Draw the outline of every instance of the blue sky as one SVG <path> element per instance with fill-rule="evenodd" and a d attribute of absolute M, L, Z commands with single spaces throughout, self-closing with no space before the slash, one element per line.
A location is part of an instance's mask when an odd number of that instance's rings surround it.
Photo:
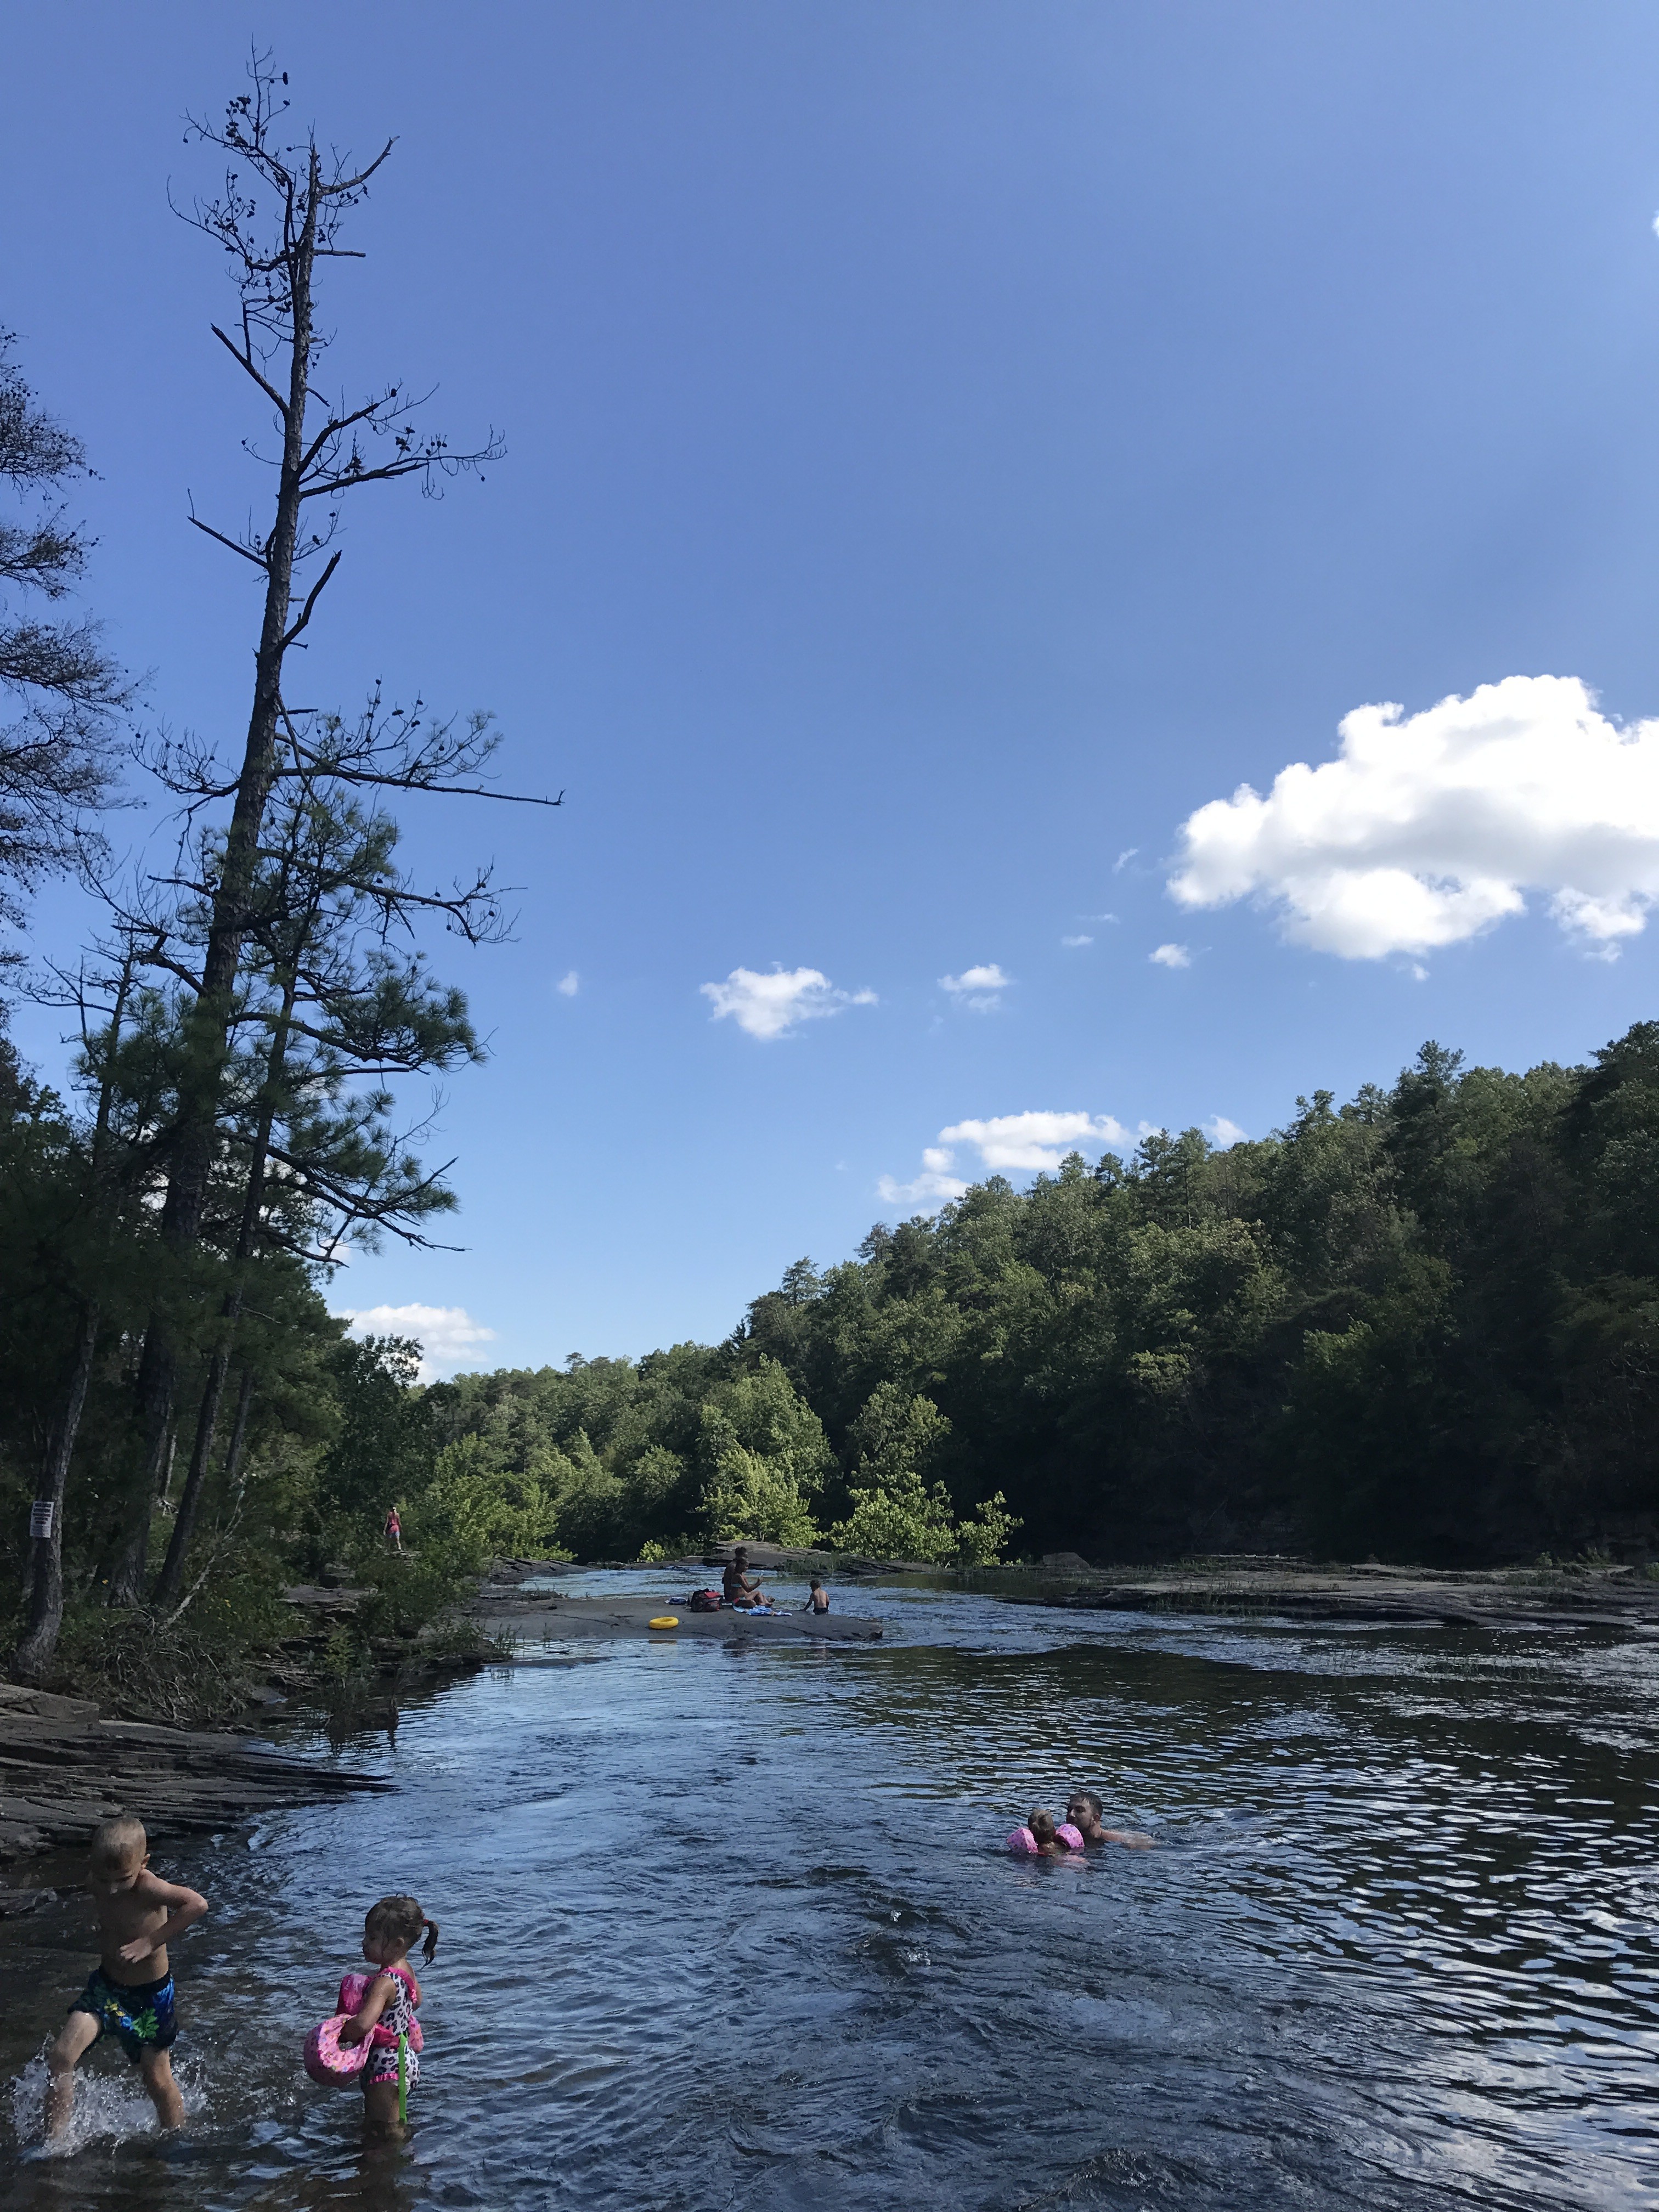
<path fill-rule="evenodd" d="M 520 914 L 513 945 L 440 959 L 471 996 L 493 1056 L 451 1084 L 441 1146 L 456 1156 L 463 1252 L 360 1257 L 334 1288 L 338 1306 L 436 1309 L 434 1358 L 520 1364 L 723 1334 L 797 1256 L 844 1257 L 871 1225 L 976 1174 L 1146 1123 L 1272 1128 L 1304 1091 L 1388 1079 L 1431 1034 L 1490 1063 L 1574 1060 L 1658 1006 L 1659 775 L 1641 722 L 1659 714 L 1659 18 L 1642 6 L 941 4 L 238 6 L 22 10 L 0 88 L 1 312 L 44 398 L 85 437 L 101 477 L 84 503 L 100 541 L 87 591 L 161 721 L 240 740 L 256 612 L 250 577 L 185 524 L 185 498 L 234 525 L 262 489 L 238 441 L 262 428 L 208 330 L 230 296 L 214 255 L 166 206 L 213 179 L 179 120 L 236 89 L 249 38 L 276 44 L 300 113 L 343 143 L 399 143 L 327 295 L 342 383 L 434 382 L 434 421 L 503 433 L 507 459 L 435 505 L 399 490 L 362 499 L 306 670 L 311 700 L 352 704 L 368 687 L 500 717 L 506 782 L 568 793 L 555 816 L 452 801 L 406 809 L 406 852 L 428 869 L 493 853 Z M 39 904 L 41 948 L 70 950 L 87 915 L 67 890 Z M 19 1042 L 53 1066 L 56 1019 L 23 1009 Z"/>

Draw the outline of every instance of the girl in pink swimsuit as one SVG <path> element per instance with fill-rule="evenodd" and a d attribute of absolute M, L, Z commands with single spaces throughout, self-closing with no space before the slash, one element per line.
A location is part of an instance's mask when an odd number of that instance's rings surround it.
<path fill-rule="evenodd" d="M 418 2080 L 421 2033 L 414 2014 L 422 1999 L 418 1982 L 404 1961 L 424 1929 L 423 1958 L 429 1964 L 436 1950 L 438 1923 L 423 1915 L 417 1899 L 406 1894 L 380 1899 L 366 1914 L 362 1954 L 378 1970 L 355 2016 L 339 2031 L 339 2042 L 348 2045 L 372 2038 L 372 2049 L 361 2075 L 367 2120 L 384 2134 L 399 2132 L 398 2100 L 400 2046 L 405 2089 L 413 2087 Z"/>

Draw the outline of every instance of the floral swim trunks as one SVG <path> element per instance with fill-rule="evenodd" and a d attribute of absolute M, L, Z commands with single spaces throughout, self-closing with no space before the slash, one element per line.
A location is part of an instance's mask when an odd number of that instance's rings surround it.
<path fill-rule="evenodd" d="M 82 1995 L 70 2009 L 90 2014 L 99 2021 L 100 2032 L 115 2033 L 131 2063 L 139 2063 L 146 2052 L 167 2051 L 178 2037 L 172 1973 L 144 1984 L 121 1984 L 110 1980 L 100 1967 L 94 1970 Z"/>

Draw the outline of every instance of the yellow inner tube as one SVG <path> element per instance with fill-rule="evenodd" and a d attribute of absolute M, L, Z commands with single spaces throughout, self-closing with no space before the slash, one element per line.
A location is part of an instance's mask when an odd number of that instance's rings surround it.
<path fill-rule="evenodd" d="M 664 1615 L 653 1618 L 648 1623 L 649 1629 L 657 1630 L 670 1629 L 677 1627 L 679 1624 L 678 1617 L 674 1615 Z"/>

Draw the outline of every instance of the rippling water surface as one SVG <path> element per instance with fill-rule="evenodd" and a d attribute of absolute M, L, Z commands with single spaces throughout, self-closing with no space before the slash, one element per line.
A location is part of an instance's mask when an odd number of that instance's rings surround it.
<path fill-rule="evenodd" d="M 591 1644 L 458 1686 L 333 1754 L 395 1772 L 402 1794 L 289 1814 L 156 1862 L 211 1896 L 213 1916 L 176 1954 L 190 2134 L 159 2139 L 118 2055 L 94 2052 L 73 2152 L 48 2158 L 38 2148 L 39 2052 L 87 1971 L 88 1913 L 76 1901 L 0 1930 L 8 2204 L 49 2207 L 434 2207 L 888 2208 L 1143 2207 L 1589 2208 L 1650 2202 L 1659 2179 L 1658 1650 L 1586 1635 L 1340 1630 L 1075 1614 L 893 1586 L 856 1597 L 890 1623 L 879 1647 Z M 356 2094 L 313 2088 L 297 2061 L 377 1894 L 406 1887 L 444 1926 L 422 2011 L 428 2055 L 406 2145 L 366 2153 Z M 1014 1863 L 996 1848 L 1011 1824 L 1081 1783 L 1098 1789 L 1113 1819 L 1153 1830 L 1160 1848 L 1057 1866 Z M 661 1578 L 634 1575 L 576 1586 L 657 1589 Z"/>

